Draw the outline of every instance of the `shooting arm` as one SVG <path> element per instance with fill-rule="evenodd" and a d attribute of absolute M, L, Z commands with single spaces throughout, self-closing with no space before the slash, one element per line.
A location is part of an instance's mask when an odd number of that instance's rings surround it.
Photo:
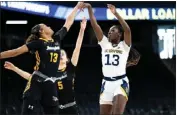
<path fill-rule="evenodd" d="M 92 6 L 90 5 L 89 4 L 88 9 L 89 15 L 91 24 L 96 35 L 98 41 L 101 41 L 103 37 L 103 32 L 100 26 L 99 26 L 93 13 Z"/>
<path fill-rule="evenodd" d="M 131 44 L 131 30 L 129 26 L 123 18 L 116 12 L 115 14 L 114 14 L 120 23 L 124 31 L 124 38 L 125 42 L 129 47 Z"/>

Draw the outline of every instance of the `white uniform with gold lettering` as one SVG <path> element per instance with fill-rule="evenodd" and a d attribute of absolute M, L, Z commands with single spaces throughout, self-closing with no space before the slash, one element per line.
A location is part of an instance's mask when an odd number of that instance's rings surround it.
<path fill-rule="evenodd" d="M 121 76 L 126 74 L 126 65 L 129 54 L 130 48 L 125 42 L 126 41 L 121 41 L 120 43 L 115 46 L 111 45 L 113 44 L 109 42 L 107 37 L 103 35 L 103 39 L 98 43 L 101 47 L 102 51 L 102 70 L 104 77 L 108 77 L 112 79 L 115 79 L 111 77 Z M 100 104 L 112 104 L 113 98 L 116 95 L 121 94 L 125 96 L 128 100 L 129 86 L 129 81 L 127 77 L 124 77 L 124 78 L 114 81 L 107 81 L 103 79 L 102 82 L 101 92 L 100 99 Z"/>

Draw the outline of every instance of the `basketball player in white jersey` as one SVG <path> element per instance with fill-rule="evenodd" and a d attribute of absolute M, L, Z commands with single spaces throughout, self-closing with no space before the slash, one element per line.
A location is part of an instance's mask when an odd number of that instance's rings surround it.
<path fill-rule="evenodd" d="M 130 28 L 123 18 L 120 16 L 116 10 L 115 6 L 111 5 L 112 4 L 107 4 L 108 9 L 112 12 L 119 21 L 120 25 L 121 24 L 122 28 L 122 30 L 120 26 L 112 26 L 110 29 L 107 37 L 104 35 L 102 30 L 98 24 L 96 20 L 92 10 L 92 6 L 88 3 L 84 3 L 84 8 L 88 8 L 89 15 L 91 24 L 96 35 L 98 42 L 98 43 L 101 47 L 102 51 L 102 70 L 104 77 L 102 84 L 100 99 L 100 115 L 110 115 L 112 110 L 113 114 L 114 115 L 122 115 L 124 111 L 128 99 L 129 89 L 129 81 L 126 75 L 126 71 L 127 57 L 128 59 L 131 43 L 131 32 Z M 123 37 L 123 41 L 120 41 L 122 37 Z"/>

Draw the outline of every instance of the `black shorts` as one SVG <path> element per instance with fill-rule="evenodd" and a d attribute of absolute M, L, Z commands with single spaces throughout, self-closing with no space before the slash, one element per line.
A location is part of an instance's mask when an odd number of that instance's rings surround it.
<path fill-rule="evenodd" d="M 35 100 L 30 100 L 29 98 L 25 98 L 23 99 L 22 110 L 21 115 L 40 115 L 40 111 L 41 107 L 39 103 L 41 103 L 39 101 Z"/>
<path fill-rule="evenodd" d="M 43 109 L 41 106 L 39 101 L 30 100 L 25 98 L 23 101 L 22 110 L 21 115 L 58 115 L 58 110 L 59 112 L 58 107 L 59 106 L 43 106 Z"/>
<path fill-rule="evenodd" d="M 35 75 L 33 75 L 31 81 L 29 89 L 25 92 L 24 93 L 24 100 L 30 101 L 30 107 L 32 105 L 36 105 L 36 101 L 38 104 L 39 102 L 42 107 L 43 107 L 44 111 L 48 111 L 47 112 L 49 111 L 44 108 L 48 108 L 50 109 L 53 111 L 57 111 L 56 110 L 52 110 L 53 109 L 56 108 L 57 109 L 58 112 L 57 106 L 58 108 L 58 100 L 57 89 L 56 84 L 51 81 L 46 81 L 44 82 L 39 76 Z M 28 103 L 29 103 L 29 102 L 25 102 Z"/>
<path fill-rule="evenodd" d="M 24 93 L 24 98 L 30 98 L 30 100 L 41 100 L 41 104 L 49 106 L 57 106 L 58 104 L 58 100 L 57 89 L 56 84 L 51 81 L 47 81 L 43 82 L 39 76 L 35 75 L 33 75 L 31 80 L 31 84 L 29 89 L 25 92 Z"/>
<path fill-rule="evenodd" d="M 79 115 L 78 109 L 77 105 L 76 105 L 63 109 L 59 109 L 59 115 Z"/>

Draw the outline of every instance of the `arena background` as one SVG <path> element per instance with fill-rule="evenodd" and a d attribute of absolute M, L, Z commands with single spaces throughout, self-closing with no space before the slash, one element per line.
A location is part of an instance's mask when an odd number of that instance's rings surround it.
<path fill-rule="evenodd" d="M 125 8 L 126 11 L 130 13 L 129 8 L 135 13 L 137 8 L 158 8 L 155 9 L 157 16 L 154 16 L 150 19 L 138 19 L 139 15 L 134 15 L 134 20 L 126 19 L 132 31 L 132 41 L 133 47 L 137 49 L 141 55 L 140 63 L 136 66 L 130 67 L 126 70 L 130 81 L 130 94 L 128 104 L 126 110 L 125 115 L 176 115 L 176 98 L 175 94 L 176 72 L 176 37 L 175 33 L 176 29 L 176 18 L 175 14 L 176 6 L 176 2 L 110 2 L 103 1 L 105 2 L 90 2 L 95 9 L 95 14 L 98 7 L 105 8 L 107 3 L 112 3 L 118 8 Z M 78 65 L 76 75 L 75 89 L 76 93 L 76 98 L 81 115 L 98 115 L 99 109 L 99 92 L 101 84 L 102 75 L 101 66 L 101 51 L 94 34 L 93 30 L 89 21 L 88 22 L 85 34 Z M 59 19 L 67 16 L 64 14 L 56 18 L 54 15 L 46 16 L 50 14 L 33 12 L 32 11 L 36 9 L 35 7 L 30 11 L 23 9 L 19 9 L 17 4 L 15 9 L 9 6 L 16 3 L 1 2 L 1 22 L 0 26 L 1 34 L 1 51 L 16 48 L 23 44 L 29 33 L 32 26 L 39 23 L 44 23 L 51 26 L 51 28 L 56 31 L 62 27 L 65 21 L 65 20 Z M 4 61 L 8 60 L 20 68 L 29 72 L 33 72 L 33 66 L 35 65 L 34 56 L 27 53 L 26 54 L 13 58 L 1 60 L 1 109 L 1 115 L 6 115 L 19 114 L 20 112 L 22 100 L 22 93 L 26 85 L 27 81 L 23 79 L 13 72 L 4 69 L 3 67 Z M 79 17 L 81 18 L 85 15 L 88 15 L 86 10 L 82 15 L 80 15 L 73 25 L 66 37 L 62 42 L 62 46 L 67 52 L 70 58 L 71 57 L 79 31 L 80 25 Z M 118 24 L 118 21 L 114 20 L 108 20 L 106 16 L 99 12 L 100 15 L 98 23 L 100 24 L 106 35 L 110 26 L 114 24 Z M 69 7 L 71 8 L 75 6 L 77 2 L 63 2 L 43 2 L 51 8 L 52 5 Z M 27 20 L 28 24 L 18 25 L 7 25 L 6 20 Z M 44 4 L 42 2 L 38 2 L 35 4 Z M 159 7 L 163 11 L 157 11 Z M 131 14 L 127 14 L 129 19 Z M 146 13 L 142 11 L 141 13 Z"/>

